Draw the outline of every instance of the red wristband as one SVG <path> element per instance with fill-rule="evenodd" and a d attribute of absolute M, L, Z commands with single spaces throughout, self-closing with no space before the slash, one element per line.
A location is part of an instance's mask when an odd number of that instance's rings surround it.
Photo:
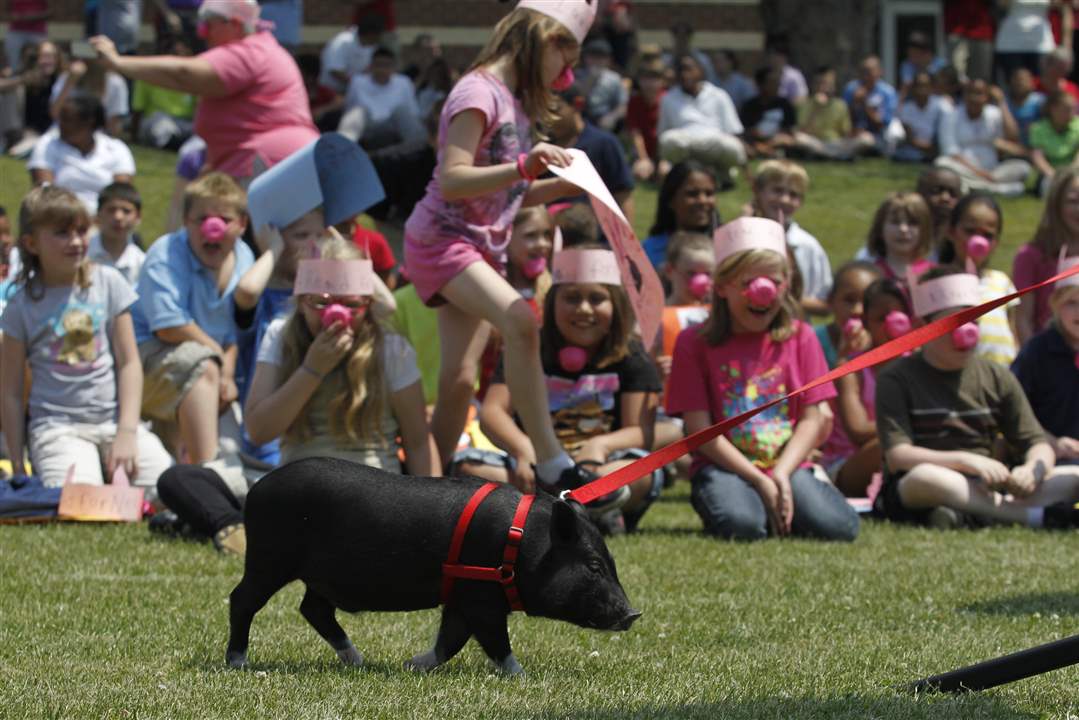
<path fill-rule="evenodd" d="M 529 174 L 526 167 L 526 162 L 528 157 L 528 153 L 522 153 L 518 155 L 516 163 L 518 172 L 522 179 L 531 182 L 535 180 L 536 176 Z"/>

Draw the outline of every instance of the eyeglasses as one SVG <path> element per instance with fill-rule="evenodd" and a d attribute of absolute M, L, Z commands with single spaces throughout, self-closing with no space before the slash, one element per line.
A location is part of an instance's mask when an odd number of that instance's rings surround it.
<path fill-rule="evenodd" d="M 335 296 L 324 294 L 322 295 L 309 295 L 304 298 L 304 302 L 310 307 L 316 310 L 320 311 L 333 304 L 339 304 L 351 310 L 357 310 L 365 308 L 369 306 L 371 302 L 371 297 L 353 296 Z"/>

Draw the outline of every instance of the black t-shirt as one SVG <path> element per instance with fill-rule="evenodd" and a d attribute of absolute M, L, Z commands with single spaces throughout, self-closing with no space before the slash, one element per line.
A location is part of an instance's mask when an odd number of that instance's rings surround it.
<path fill-rule="evenodd" d="M 52 126 L 53 120 L 50 114 L 50 103 L 51 89 L 56 79 L 55 74 L 51 80 L 38 85 L 27 86 L 25 90 L 24 111 L 24 126 L 42 134 Z"/>
<path fill-rule="evenodd" d="M 1079 373 L 1076 368 L 1077 353 L 1068 345 L 1063 337 L 1055 327 L 1051 327 L 1033 338 L 1022 349 L 1011 367 L 1027 396 L 1036 417 L 1046 430 L 1054 436 L 1079 438 Z"/>
<path fill-rule="evenodd" d="M 628 355 L 618 362 L 600 369 L 588 365 L 578 373 L 568 373 L 559 367 L 544 367 L 545 380 L 549 399 L 549 408 L 557 437 L 567 451 L 575 450 L 591 437 L 621 430 L 621 393 L 641 392 L 658 393 L 662 386 L 657 368 L 638 341 L 632 341 Z M 492 385 L 505 383 L 504 358 L 500 359 L 491 381 Z"/>
<path fill-rule="evenodd" d="M 765 99 L 757 96 L 747 101 L 743 106 L 741 112 L 741 121 L 748 136 L 767 139 L 772 137 L 780 131 L 789 132 L 793 130 L 797 123 L 797 115 L 795 109 L 787 99 L 780 97 Z"/>

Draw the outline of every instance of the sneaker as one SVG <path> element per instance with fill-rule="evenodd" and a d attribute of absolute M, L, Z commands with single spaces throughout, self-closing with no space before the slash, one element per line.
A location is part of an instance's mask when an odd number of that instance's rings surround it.
<path fill-rule="evenodd" d="M 1046 529 L 1071 529 L 1079 527 L 1079 512 L 1073 503 L 1065 502 L 1050 505 L 1044 508 L 1043 525 Z"/>
<path fill-rule="evenodd" d="M 537 483 L 542 490 L 557 497 L 566 491 L 571 491 L 595 481 L 600 476 L 578 463 L 562 471 L 557 483 L 550 485 L 541 480 Z M 623 486 L 586 504 L 585 508 L 593 515 L 600 514 L 610 510 L 620 508 L 629 499 L 630 491 L 628 486 Z"/>
<path fill-rule="evenodd" d="M 169 537 L 179 537 L 182 522 L 175 512 L 168 510 L 163 510 L 152 515 L 148 521 L 148 528 L 151 533 L 158 534 Z"/>
<path fill-rule="evenodd" d="M 216 549 L 223 554 L 237 556 L 243 558 L 246 552 L 246 534 L 244 525 L 242 523 L 228 526 L 218 531 L 213 538 L 213 543 Z"/>

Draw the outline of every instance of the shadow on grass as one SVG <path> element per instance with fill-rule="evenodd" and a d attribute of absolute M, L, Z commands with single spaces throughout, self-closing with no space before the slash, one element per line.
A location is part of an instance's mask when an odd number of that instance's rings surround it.
<path fill-rule="evenodd" d="M 765 698 L 741 701 L 641 706 L 617 710 L 584 710 L 566 713 L 554 712 L 528 717 L 546 720 L 619 720 L 632 718 L 653 719 L 773 718 L 777 720 L 791 718 L 823 718 L 834 719 L 893 718 L 897 719 L 922 718 L 955 720 L 961 718 L 998 718 L 1002 720 L 1024 720 L 1038 716 L 1019 712 L 992 697 L 983 695 L 927 699 L 910 696 L 884 697 L 866 697 L 852 696 L 830 699 L 806 698 Z"/>
<path fill-rule="evenodd" d="M 1054 614 L 1059 615 L 1079 616 L 1079 592 L 1062 592 L 1031 593 L 976 602 L 959 608 L 959 612 L 995 615 L 1025 616 L 1037 613 L 1045 616 Z"/>

